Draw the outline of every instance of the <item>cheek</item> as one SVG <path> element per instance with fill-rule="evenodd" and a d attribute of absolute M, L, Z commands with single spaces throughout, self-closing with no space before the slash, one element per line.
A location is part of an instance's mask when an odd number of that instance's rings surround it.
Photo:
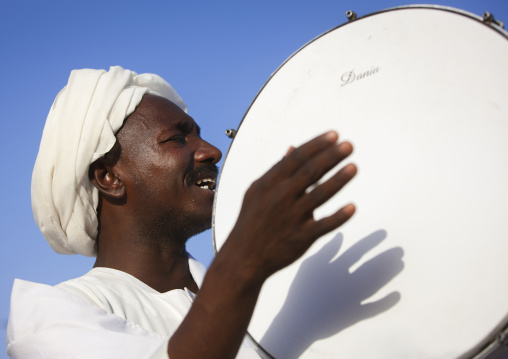
<path fill-rule="evenodd" d="M 150 177 L 150 181 L 156 190 L 161 196 L 168 195 L 172 198 L 176 198 L 184 195 L 184 192 L 187 187 L 185 183 L 185 176 L 186 172 L 181 170 L 174 161 L 170 161 L 162 166 L 157 164 L 153 164 L 146 169 L 147 173 Z"/>
<path fill-rule="evenodd" d="M 152 192 L 157 192 L 162 195 L 167 192 L 177 195 L 182 192 L 182 186 L 186 186 L 185 181 L 186 177 L 193 168 L 192 154 L 182 148 L 171 148 L 168 146 L 156 149 L 149 146 L 139 146 L 136 151 L 129 153 L 129 158 L 125 158 L 124 162 L 124 166 L 130 174 L 129 175 L 135 183 L 145 186 L 145 190 Z"/>

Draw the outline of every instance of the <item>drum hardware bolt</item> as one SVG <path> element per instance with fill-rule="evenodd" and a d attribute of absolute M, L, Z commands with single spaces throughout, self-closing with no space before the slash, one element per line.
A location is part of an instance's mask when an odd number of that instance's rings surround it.
<path fill-rule="evenodd" d="M 502 21 L 496 20 L 495 19 L 492 13 L 488 12 L 484 12 L 482 16 L 482 19 L 485 24 L 489 25 L 493 23 L 498 26 L 504 29 L 504 25 Z"/>
<path fill-rule="evenodd" d="M 229 129 L 225 131 L 226 136 L 232 139 L 234 138 L 237 132 L 237 131 L 233 129 Z"/>
<path fill-rule="evenodd" d="M 345 14 L 348 20 L 348 21 L 352 21 L 356 20 L 357 16 L 357 15 L 354 11 L 350 10 L 348 10 Z"/>
<path fill-rule="evenodd" d="M 501 344 L 506 346 L 508 344 L 508 340 L 507 336 L 505 332 L 502 332 L 498 334 L 496 338 L 497 343 Z"/>

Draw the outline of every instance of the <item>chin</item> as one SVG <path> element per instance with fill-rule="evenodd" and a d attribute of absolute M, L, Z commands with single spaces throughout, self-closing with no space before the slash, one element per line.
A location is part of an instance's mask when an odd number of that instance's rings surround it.
<path fill-rule="evenodd" d="M 148 243 L 160 244 L 164 243 L 174 245 L 179 243 L 184 244 L 190 238 L 211 228 L 212 220 L 211 206 L 209 211 L 199 211 L 180 211 L 178 214 L 173 211 L 168 211 L 165 213 L 160 213 L 156 216 L 148 216 L 143 219 L 138 227 L 140 236 Z"/>

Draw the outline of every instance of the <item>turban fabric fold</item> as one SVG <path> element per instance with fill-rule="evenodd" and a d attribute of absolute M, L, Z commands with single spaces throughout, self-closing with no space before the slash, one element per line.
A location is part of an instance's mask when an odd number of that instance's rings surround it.
<path fill-rule="evenodd" d="M 125 119 L 132 113 L 140 102 L 144 94 L 148 93 L 165 97 L 187 112 L 186 105 L 172 87 L 163 78 L 153 74 L 140 74 L 115 66 L 108 71 L 87 69 L 72 71 L 68 83 L 57 96 L 48 114 L 33 172 L 31 189 L 34 218 L 42 233 L 52 248 L 59 253 L 95 256 L 95 240 L 98 229 L 97 209 L 99 198 L 99 192 L 88 178 L 89 165 L 108 152 L 116 142 L 115 134 L 121 127 Z"/>

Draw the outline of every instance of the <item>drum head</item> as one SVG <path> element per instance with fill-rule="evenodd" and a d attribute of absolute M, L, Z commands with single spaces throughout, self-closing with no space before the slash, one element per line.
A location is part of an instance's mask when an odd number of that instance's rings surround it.
<path fill-rule="evenodd" d="M 454 358 L 472 356 L 506 323 L 508 312 L 508 77 L 508 43 L 506 34 L 470 15 L 447 8 L 423 7 L 404 7 L 378 13 L 356 20 L 322 35 L 298 51 L 271 77 L 250 107 L 230 148 L 219 183 L 214 212 L 214 242 L 219 250 L 236 221 L 246 188 L 285 154 L 289 146 L 296 146 L 332 128 L 356 147 L 351 160 L 359 167 L 358 177 L 330 201 L 315 211 L 316 218 L 329 215 L 348 202 L 356 203 L 357 213 L 346 225 L 318 240 L 303 258 L 270 278 L 264 285 L 248 331 L 259 345 L 276 358 Z"/>

